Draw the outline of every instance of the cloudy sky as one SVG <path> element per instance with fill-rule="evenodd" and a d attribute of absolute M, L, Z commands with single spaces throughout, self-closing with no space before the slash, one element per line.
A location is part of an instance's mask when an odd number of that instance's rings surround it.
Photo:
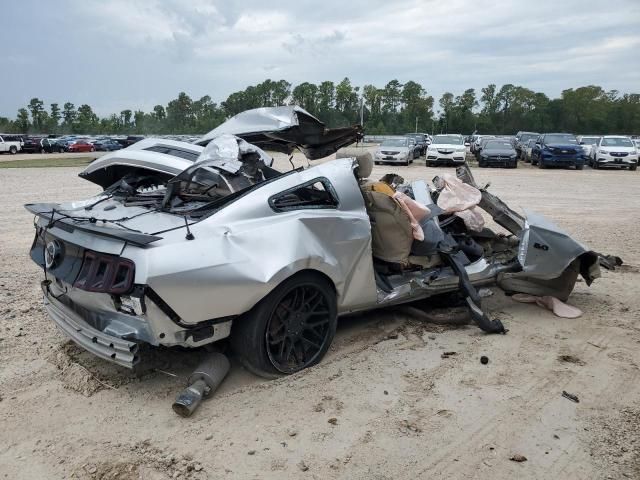
<path fill-rule="evenodd" d="M 35 95 L 47 102 L 89 103 L 101 116 L 127 108 L 149 110 L 156 104 L 165 104 L 183 90 L 196 99 L 208 93 L 218 103 L 234 92 L 268 78 L 299 82 L 339 81 L 347 75 L 356 86 L 372 83 L 381 87 L 390 79 L 418 81 L 437 99 L 445 90 L 458 94 L 467 88 L 480 88 L 490 83 L 515 83 L 556 97 L 565 88 L 594 84 L 624 92 L 640 92 L 640 0 L 542 0 L 532 1 L 468 0 L 351 0 L 245 0 L 62 0 L 58 1 L 2 0 L 0 42 L 4 50 L 0 58 L 0 115 L 12 117 Z"/>

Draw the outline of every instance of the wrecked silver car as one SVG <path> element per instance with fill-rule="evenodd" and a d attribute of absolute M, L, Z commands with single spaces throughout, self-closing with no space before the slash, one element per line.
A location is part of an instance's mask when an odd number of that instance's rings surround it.
<path fill-rule="evenodd" d="M 139 345 L 198 347 L 230 337 L 231 345 L 250 370 L 267 377 L 295 372 L 319 362 L 332 343 L 338 316 L 417 300 L 448 292 L 461 292 L 477 325 L 489 333 L 505 333 L 503 324 L 483 313 L 476 286 L 496 284 L 505 290 L 568 298 L 580 273 L 589 285 L 599 274 L 599 265 L 611 267 L 611 261 L 579 244 L 543 217 L 533 214 L 522 217 L 475 182 L 467 166 L 460 167 L 455 177 L 408 183 L 393 174 L 376 181 L 369 179 L 373 163 L 370 154 L 351 155 L 305 168 L 277 171 L 265 149 L 291 153 L 297 147 L 310 159 L 323 158 L 362 137 L 361 126 L 330 129 L 299 107 L 253 109 L 234 117 L 193 144 L 150 138 L 102 157 L 90 164 L 79 176 L 105 188 L 100 194 L 85 200 L 59 204 L 37 203 L 25 205 L 36 217 L 36 233 L 30 256 L 44 271 L 42 287 L 46 309 L 59 328 L 75 342 L 101 358 L 132 368 L 140 359 Z M 476 223 L 478 212 L 440 207 L 448 188 L 478 194 L 475 208 L 481 208 L 509 233 L 501 234 Z"/>

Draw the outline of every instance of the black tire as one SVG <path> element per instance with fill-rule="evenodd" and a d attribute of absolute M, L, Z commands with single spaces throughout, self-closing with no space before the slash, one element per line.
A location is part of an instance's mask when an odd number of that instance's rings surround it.
<path fill-rule="evenodd" d="M 593 161 L 592 166 L 592 168 L 597 170 L 598 169 L 600 168 L 598 163 L 597 161 Z"/>
<path fill-rule="evenodd" d="M 584 166 L 583 164 L 579 164 L 575 166 L 576 170 L 583 170 Z"/>
<path fill-rule="evenodd" d="M 485 162 L 481 160 L 479 160 L 478 163 L 479 168 L 485 168 L 486 166 Z"/>
<path fill-rule="evenodd" d="M 538 167 L 541 169 L 545 169 L 546 167 L 546 165 L 542 159 L 540 159 L 538 163 Z"/>
<path fill-rule="evenodd" d="M 15 155 L 17 152 L 17 148 L 14 146 L 10 146 L 9 150 L 10 154 Z"/>
<path fill-rule="evenodd" d="M 629 168 L 630 171 L 636 171 L 637 169 L 637 164 L 633 165 L 632 164 Z"/>
<path fill-rule="evenodd" d="M 375 166 L 376 165 L 380 165 L 382 163 L 378 161 L 374 161 Z"/>
<path fill-rule="evenodd" d="M 517 160 L 511 165 L 511 169 L 512 168 L 516 169 L 518 166 L 518 162 Z"/>
<path fill-rule="evenodd" d="M 246 368 L 258 376 L 272 378 L 294 373 L 318 363 L 324 356 L 329 348 L 334 337 L 337 323 L 337 313 L 336 294 L 332 284 L 319 274 L 312 272 L 302 272 L 284 281 L 262 300 L 249 312 L 234 322 L 231 337 L 231 345 Z M 275 338 L 281 331 L 283 336 Z M 310 318 L 316 319 L 311 323 Z"/>

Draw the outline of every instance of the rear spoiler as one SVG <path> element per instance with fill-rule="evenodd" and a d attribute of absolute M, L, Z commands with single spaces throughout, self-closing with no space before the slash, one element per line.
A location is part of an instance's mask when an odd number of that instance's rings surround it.
<path fill-rule="evenodd" d="M 60 206 L 54 203 L 35 203 L 33 204 L 26 204 L 25 207 L 28 211 L 41 218 L 48 221 L 50 227 L 55 226 L 64 230 L 70 233 L 76 230 L 85 232 L 104 237 L 125 241 L 131 244 L 143 247 L 149 244 L 162 239 L 163 237 L 106 226 L 99 226 L 95 223 L 88 221 L 80 223 L 72 217 L 61 214 L 55 210 Z"/>

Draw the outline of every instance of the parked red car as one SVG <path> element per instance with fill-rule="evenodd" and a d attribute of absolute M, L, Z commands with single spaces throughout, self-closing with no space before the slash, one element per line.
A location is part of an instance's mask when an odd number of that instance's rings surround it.
<path fill-rule="evenodd" d="M 94 152 L 95 150 L 94 145 L 85 140 L 78 140 L 67 147 L 67 152 Z"/>

